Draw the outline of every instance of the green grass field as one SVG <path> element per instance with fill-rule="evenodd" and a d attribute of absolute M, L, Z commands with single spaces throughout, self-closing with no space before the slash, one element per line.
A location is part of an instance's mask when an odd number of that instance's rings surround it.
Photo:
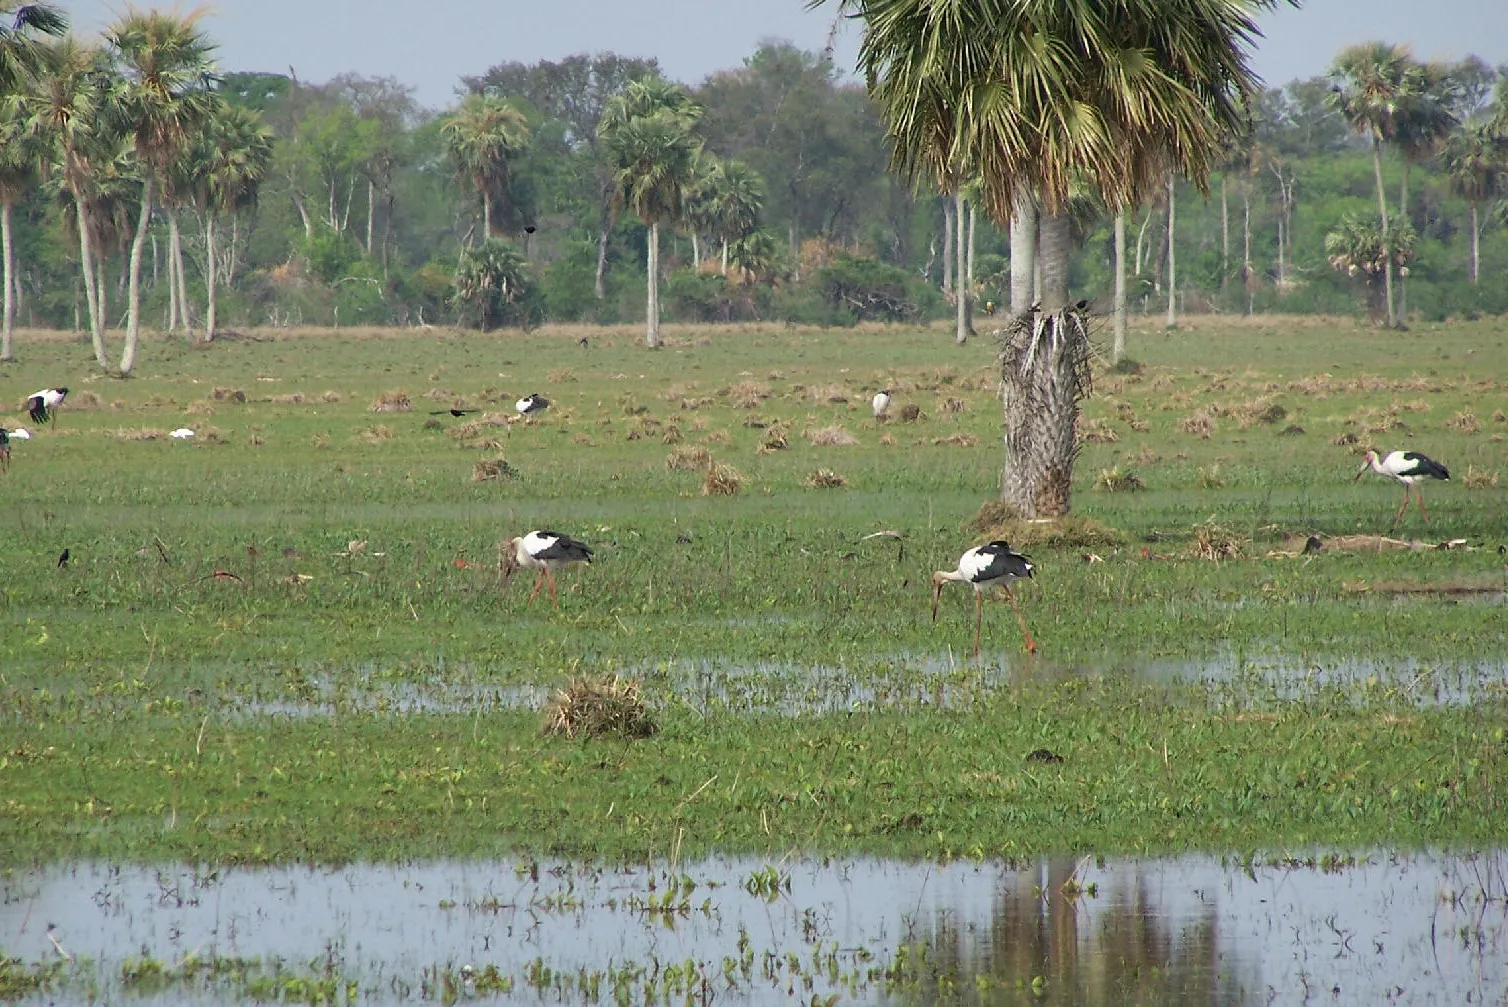
<path fill-rule="evenodd" d="M 927 577 L 984 537 L 971 524 L 999 486 L 999 413 L 991 338 L 956 347 L 943 329 L 672 328 L 663 351 L 638 348 L 633 329 L 549 329 L 525 336 L 426 331 L 251 332 L 205 350 L 151 340 L 138 379 L 92 377 L 87 343 L 23 331 L 0 400 L 15 403 L 45 384 L 72 388 L 58 424 L 16 444 L 0 489 L 9 526 L 0 648 L 0 845 L 28 858 L 346 859 L 524 848 L 616 853 L 791 847 L 1024 854 L 1051 848 L 1248 848 L 1255 844 L 1479 841 L 1502 834 L 1491 784 L 1505 767 L 1504 635 L 1508 322 L 1484 321 L 1387 334 L 1330 319 L 1193 320 L 1176 331 L 1133 330 L 1137 374 L 1101 370 L 1084 416 L 1070 539 L 1029 544 L 1040 575 L 1017 591 L 1041 651 L 1028 661 L 1008 605 L 986 604 L 982 660 L 971 660 L 973 607 L 967 589 L 952 589 L 934 626 Z M 540 739 L 538 704 L 581 674 L 638 677 L 663 732 L 634 744 Z M 1372 473 L 1352 482 L 1364 447 L 1417 449 L 1450 466 L 1453 481 L 1424 487 L 1431 523 L 1410 507 L 1397 536 L 1466 544 L 1452 550 L 1298 552 L 1307 536 L 1387 535 L 1402 490 Z M 539 526 L 571 533 L 597 548 L 594 566 L 562 575 L 560 608 L 525 604 L 532 576 L 498 586 L 497 542 Z M 1071 755 L 1050 786 L 1024 780 L 1021 758 L 1040 744 Z M 703 494 L 708 458 L 743 476 L 737 496 Z M 501 422 L 529 391 L 555 403 L 536 424 Z M 896 390 L 891 422 L 875 423 L 867 399 L 880 386 Z M 180 425 L 199 430 L 189 443 L 165 437 Z"/>

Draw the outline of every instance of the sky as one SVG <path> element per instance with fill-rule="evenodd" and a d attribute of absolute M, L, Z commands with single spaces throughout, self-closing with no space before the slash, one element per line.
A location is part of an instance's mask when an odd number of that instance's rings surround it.
<path fill-rule="evenodd" d="M 814 52 L 826 46 L 836 4 L 808 11 L 803 0 L 425 0 L 222 0 L 207 6 L 203 27 L 219 44 L 217 60 L 221 70 L 295 71 L 302 82 L 321 83 L 342 72 L 393 77 L 414 87 L 419 104 L 437 109 L 453 103 L 460 76 L 478 75 L 499 62 L 554 60 L 574 53 L 610 50 L 626 56 L 656 57 L 667 76 L 693 86 L 715 71 L 738 67 L 764 39 L 786 40 Z M 1508 64 L 1508 0 L 1309 0 L 1303 9 L 1284 7 L 1260 19 L 1265 34 L 1251 63 L 1270 86 L 1323 74 L 1336 53 L 1349 44 L 1374 39 L 1408 44 L 1416 57 L 1457 59 L 1473 53 L 1494 66 Z M 128 5 L 124 0 L 58 0 L 81 35 L 97 33 Z M 835 56 L 840 69 L 852 71 L 857 41 L 856 27 L 840 30 Z M 198 9 L 194 3 L 159 4 L 137 0 L 137 8 Z"/>

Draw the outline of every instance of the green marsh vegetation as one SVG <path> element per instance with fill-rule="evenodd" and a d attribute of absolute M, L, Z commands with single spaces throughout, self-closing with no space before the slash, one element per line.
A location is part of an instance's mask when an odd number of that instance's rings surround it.
<path fill-rule="evenodd" d="M 384 329 L 244 334 L 205 352 L 157 342 L 150 372 L 129 381 L 86 380 L 87 347 L 34 333 L 4 379 L 16 402 L 40 385 L 72 384 L 59 424 L 15 445 L 4 493 L 11 545 L 0 554 L 0 844 L 18 861 L 81 857 L 249 862 L 490 855 L 515 850 L 618 857 L 799 850 L 932 856 L 1493 842 L 1502 838 L 1499 782 L 1508 760 L 1503 672 L 1505 408 L 1504 323 L 1483 321 L 1384 334 L 1332 319 L 1251 319 L 1132 333 L 1137 367 L 1099 371 L 1085 417 L 1069 533 L 1016 528 L 1040 575 L 1018 592 L 1041 653 L 1028 661 L 1008 606 L 986 604 L 982 660 L 970 661 L 972 600 L 958 588 L 931 623 L 927 576 L 990 534 L 975 523 L 999 487 L 999 410 L 991 340 L 955 347 L 942 329 L 673 328 L 657 354 L 634 345 L 635 329 L 548 329 L 526 336 Z M 1411 508 L 1397 535 L 1471 548 L 1301 553 L 1308 536 L 1386 535 L 1402 488 L 1371 475 L 1352 483 L 1364 447 L 1419 449 L 1452 468 L 1453 482 L 1428 486 L 1430 525 Z M 641 741 L 542 736 L 544 701 L 574 677 L 634 678 L 659 730 Z M 560 607 L 525 606 L 529 577 L 498 589 L 496 543 L 540 526 L 582 537 L 598 551 L 593 567 L 560 575 Z M 514 399 L 536 391 L 554 403 L 537 423 L 507 423 Z M 867 399 L 882 386 L 896 390 L 889 421 L 873 420 Z M 718 464 L 742 476 L 734 492 L 707 492 Z M 1040 748 L 1064 761 L 1027 761 Z"/>

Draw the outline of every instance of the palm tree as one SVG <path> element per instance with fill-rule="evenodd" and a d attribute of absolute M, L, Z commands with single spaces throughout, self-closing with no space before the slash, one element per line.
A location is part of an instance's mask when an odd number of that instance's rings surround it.
<path fill-rule="evenodd" d="M 196 24 L 205 12 L 203 8 L 185 15 L 130 10 L 106 31 L 106 40 L 116 55 L 122 74 L 119 97 L 127 132 L 132 135 L 143 178 L 141 209 L 130 253 L 127 334 L 119 369 L 121 376 L 132 372 L 140 334 L 140 271 L 142 255 L 157 188 L 195 133 L 211 105 L 212 93 L 207 87 L 212 67 L 209 58 L 213 45 Z"/>
<path fill-rule="evenodd" d="M 928 174 L 941 185 L 958 163 L 980 174 L 982 207 L 1000 224 L 1011 219 L 1017 201 L 1031 197 L 1040 208 L 1038 249 L 1042 268 L 1041 313 L 1021 314 L 1007 331 L 1002 358 L 1006 461 L 1001 494 L 1024 517 L 1061 514 L 1068 510 L 1078 402 L 1088 389 L 1090 347 L 1082 315 L 1070 308 L 1068 265 L 1071 235 L 1066 209 L 1074 180 L 1091 178 L 1112 213 L 1139 203 L 1174 171 L 1204 191 L 1227 136 L 1240 130 L 1256 80 L 1246 62 L 1258 32 L 1253 13 L 1276 6 L 1276 0 L 1191 0 L 1175 5 L 1146 0 L 1107 5 L 1078 0 L 1055 4 L 988 4 L 946 0 L 840 0 L 865 22 L 858 60 L 886 124 L 894 167 L 910 178 Z"/>
<path fill-rule="evenodd" d="M 1382 176 L 1381 153 L 1383 144 L 1397 141 L 1402 129 L 1406 103 L 1412 93 L 1417 91 L 1421 66 L 1411 58 L 1406 48 L 1379 42 L 1368 42 L 1346 48 L 1336 58 L 1329 73 L 1337 81 L 1332 94 L 1332 104 L 1345 115 L 1355 132 L 1368 138 L 1372 154 L 1380 223 L 1379 234 L 1383 245 L 1388 241 L 1389 221 Z M 1397 324 L 1391 260 L 1384 256 L 1383 273 L 1386 325 L 1391 328 Z"/>
<path fill-rule="evenodd" d="M 71 198 L 75 215 L 81 269 L 90 323 L 91 338 L 97 362 L 102 369 L 109 369 L 104 344 L 105 319 L 97 297 L 88 192 L 96 149 L 107 146 L 109 131 L 103 113 L 109 102 L 105 89 L 109 79 L 108 61 L 102 51 L 67 37 L 40 49 L 40 69 L 35 85 L 12 98 L 23 136 L 51 145 L 60 159 L 63 184 Z"/>
<path fill-rule="evenodd" d="M 1508 139 L 1490 122 L 1479 122 L 1464 126 L 1449 137 L 1442 152 L 1451 192 L 1468 202 L 1471 218 L 1471 241 L 1470 280 L 1475 285 L 1479 281 L 1480 206 L 1504 192 L 1508 184 Z"/>
<path fill-rule="evenodd" d="M 721 273 L 727 274 L 729 244 L 758 230 L 764 205 L 763 183 L 758 174 L 742 161 L 730 159 L 721 162 L 715 202 L 714 222 L 712 232 L 721 245 Z"/>
<path fill-rule="evenodd" d="M 1405 96 L 1403 114 L 1399 117 L 1398 148 L 1403 158 L 1403 169 L 1400 187 L 1399 218 L 1408 218 L 1408 197 L 1411 166 L 1428 161 L 1438 153 L 1459 120 L 1451 110 L 1460 102 L 1461 90 L 1450 68 L 1441 63 L 1425 63 L 1411 81 L 1413 86 Z M 1397 294 L 1397 314 L 1400 320 L 1407 317 L 1407 277 L 1400 277 Z"/>
<path fill-rule="evenodd" d="M 700 145 L 691 128 L 699 110 L 679 88 L 656 81 L 632 82 L 625 91 L 610 101 L 598 130 L 617 167 L 615 206 L 631 208 L 648 230 L 647 269 L 646 347 L 653 349 L 660 345 L 658 284 L 659 252 L 659 224 L 679 218 L 685 193 L 693 178 L 692 173 Z"/>
<path fill-rule="evenodd" d="M 530 131 L 524 114 L 503 100 L 491 96 L 472 94 L 464 100 L 459 110 L 447 119 L 442 127 L 447 149 L 459 175 L 482 196 L 482 241 L 492 238 L 494 222 L 493 196 L 506 196 L 512 161 L 529 145 Z"/>
<path fill-rule="evenodd" d="M 14 360 L 12 342 L 15 311 L 16 271 L 12 227 L 12 207 L 36 184 L 39 150 L 23 136 L 20 122 L 7 106 L 0 104 L 0 258 L 3 262 L 3 313 L 0 317 L 0 363 Z"/>
<path fill-rule="evenodd" d="M 217 220 L 221 214 L 237 214 L 255 206 L 260 186 L 266 175 L 273 153 L 273 135 L 259 114 L 249 109 L 227 105 L 220 102 L 211 117 L 200 148 L 202 180 L 197 199 L 202 216 L 206 247 L 206 276 L 207 298 L 204 341 L 213 341 L 216 332 L 218 272 L 217 247 Z"/>
<path fill-rule="evenodd" d="M 484 332 L 509 320 L 519 320 L 520 303 L 530 290 L 526 260 L 513 243 L 503 238 L 492 238 L 462 251 L 455 276 L 455 303 L 459 306 L 470 308 L 479 320 L 480 327 Z"/>
<path fill-rule="evenodd" d="M 1383 315 L 1385 286 L 1381 279 L 1395 268 L 1405 275 L 1414 255 L 1415 233 L 1407 221 L 1398 222 L 1386 232 L 1370 223 L 1348 215 L 1325 239 L 1325 250 L 1328 260 L 1333 267 L 1364 282 L 1369 317 L 1375 322 Z"/>
<path fill-rule="evenodd" d="M 62 36 L 68 28 L 67 15 L 55 5 L 44 3 L 30 3 L 22 4 L 0 3 L 0 100 L 12 94 L 37 76 L 42 67 L 40 54 L 36 44 L 36 35 Z"/>

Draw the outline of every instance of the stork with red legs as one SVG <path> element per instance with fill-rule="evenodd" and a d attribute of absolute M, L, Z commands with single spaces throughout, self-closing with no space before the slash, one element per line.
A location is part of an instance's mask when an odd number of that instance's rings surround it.
<path fill-rule="evenodd" d="M 554 571 L 575 563 L 591 564 L 593 550 L 585 544 L 566 535 L 546 530 L 534 530 L 523 536 L 511 538 L 500 547 L 500 565 L 505 585 L 521 567 L 540 571 L 539 578 L 525 606 L 531 605 L 543 585 L 548 583 L 553 606 L 558 608 L 558 600 Z"/>
<path fill-rule="evenodd" d="M 1410 501 L 1410 491 L 1417 495 L 1418 507 L 1425 522 L 1429 521 L 1419 483 L 1426 479 L 1449 480 L 1450 476 L 1446 467 L 1417 452 L 1394 451 L 1382 457 L 1374 449 L 1365 452 L 1364 461 L 1353 480 L 1357 480 L 1369 469 L 1398 481 L 1404 485 L 1404 498 L 1392 524 L 1395 529 L 1399 524 Z"/>
<path fill-rule="evenodd" d="M 1027 557 L 1011 550 L 1007 542 L 996 540 L 985 545 L 969 549 L 962 554 L 954 571 L 936 571 L 932 576 L 933 596 L 933 620 L 935 624 L 942 589 L 949 582 L 968 583 L 973 589 L 976 602 L 976 631 L 974 657 L 978 658 L 982 625 L 982 600 L 984 589 L 999 584 L 1005 591 L 1015 609 L 1023 633 L 1027 652 L 1035 653 L 1037 646 L 1028 629 L 1019 605 L 1010 587 L 1010 581 L 1033 577 L 1034 566 Z"/>

